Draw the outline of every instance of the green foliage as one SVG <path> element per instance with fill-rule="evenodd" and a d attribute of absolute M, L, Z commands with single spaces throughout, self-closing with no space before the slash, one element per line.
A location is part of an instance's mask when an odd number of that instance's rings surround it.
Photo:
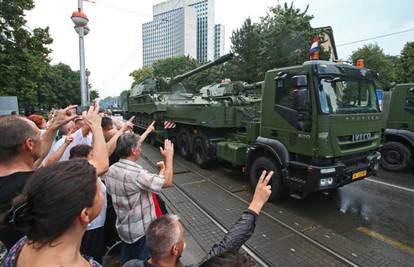
<path fill-rule="evenodd" d="M 61 63 L 49 67 L 49 70 L 43 82 L 44 90 L 41 90 L 40 93 L 45 94 L 45 98 L 41 100 L 39 104 L 45 108 L 54 107 L 63 107 L 70 104 L 76 104 L 80 103 L 80 86 L 79 71 L 73 71 L 68 65 Z"/>
<path fill-rule="evenodd" d="M 366 67 L 375 71 L 379 74 L 378 81 L 378 85 L 381 89 L 386 90 L 390 89 L 390 86 L 393 81 L 396 81 L 396 69 L 398 58 L 394 56 L 385 55 L 382 49 L 376 44 L 369 44 L 365 45 L 352 53 L 350 60 L 355 64 L 357 60 L 361 58 L 365 60 Z"/>
<path fill-rule="evenodd" d="M 99 98 L 99 92 L 96 90 L 90 90 L 89 93 L 90 101 L 92 101 L 98 98 Z"/>
<path fill-rule="evenodd" d="M 259 81 L 263 75 L 261 66 L 260 58 L 261 50 L 260 52 L 261 29 L 260 24 L 253 24 L 250 18 L 246 19 L 241 28 L 233 32 L 231 39 L 233 52 L 237 53 L 237 56 L 225 67 L 226 77 L 236 80 L 241 80 L 249 82 Z"/>
<path fill-rule="evenodd" d="M 414 42 L 407 42 L 404 47 L 401 53 L 400 59 L 398 64 L 397 73 L 398 82 L 403 83 L 407 83 L 414 82 Z"/>
<path fill-rule="evenodd" d="M 309 50 L 314 36 L 319 36 L 320 42 L 324 42 L 323 34 L 320 30 L 312 28 L 310 22 L 314 17 L 307 14 L 307 8 L 303 11 L 293 6 L 293 2 L 289 7 L 285 2 L 284 6 L 278 5 L 271 7 L 265 16 L 261 18 L 260 23 L 254 23 L 248 18 L 240 29 L 233 32 L 231 39 L 232 43 L 232 51 L 237 55 L 235 59 L 226 66 L 226 76 L 235 80 L 241 80 L 249 82 L 256 82 L 264 79 L 264 75 L 266 71 L 273 68 L 289 66 L 301 64 L 305 61 L 309 59 Z M 320 59 L 328 59 L 329 55 L 328 51 L 320 51 Z"/>
<path fill-rule="evenodd" d="M 182 56 L 184 57 L 175 57 L 163 59 L 156 61 L 153 65 L 153 73 L 155 77 L 173 77 L 191 70 L 199 66 L 199 63 L 194 59 L 190 57 L 186 57 Z"/>
<path fill-rule="evenodd" d="M 49 34 L 49 29 L 36 28 L 31 31 L 26 25 L 26 21 L 24 17 L 24 12 L 33 8 L 34 4 L 32 0 L 5 0 L 0 2 L 0 72 L 2 76 L 0 80 L 0 95 L 9 95 L 18 96 L 19 106 L 30 112 L 37 108 L 42 108 L 61 107 L 70 104 L 76 104 L 80 103 L 80 88 L 79 73 L 72 70 L 68 65 L 62 64 L 51 66 L 49 55 L 51 51 L 48 47 L 53 41 Z"/>
<path fill-rule="evenodd" d="M 153 73 L 153 69 L 150 67 L 145 67 L 132 71 L 129 76 L 130 76 L 133 78 L 133 82 L 131 86 L 132 89 L 135 85 L 136 85 L 142 82 L 146 79 L 152 77 Z"/>
<path fill-rule="evenodd" d="M 128 104 L 129 90 L 126 90 L 122 91 L 119 97 L 119 101 L 121 109 L 123 110 L 127 110 L 128 108 Z"/>

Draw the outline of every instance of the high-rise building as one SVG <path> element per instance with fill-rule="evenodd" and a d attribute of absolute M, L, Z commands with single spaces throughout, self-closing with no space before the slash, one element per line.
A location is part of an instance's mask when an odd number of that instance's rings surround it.
<path fill-rule="evenodd" d="M 216 59 L 224 54 L 224 50 L 225 48 L 224 44 L 225 40 L 225 29 L 224 25 L 220 24 L 216 24 L 215 27 L 214 50 L 215 48 L 214 54 L 214 58 Z"/>
<path fill-rule="evenodd" d="M 143 50 L 144 66 L 150 65 L 156 60 L 168 57 L 188 55 L 195 58 L 200 62 L 204 62 L 215 59 L 215 35 L 214 12 L 214 0 L 169 0 L 153 6 L 153 21 L 143 24 Z"/>
<path fill-rule="evenodd" d="M 170 11 L 154 14 L 154 21 L 143 24 L 142 28 L 143 44 L 143 65 L 146 66 L 151 65 L 156 61 L 163 58 L 178 56 L 190 56 L 195 58 L 197 54 L 196 45 L 197 28 L 194 22 L 196 19 L 196 12 L 193 8 L 187 7 L 182 7 Z"/>

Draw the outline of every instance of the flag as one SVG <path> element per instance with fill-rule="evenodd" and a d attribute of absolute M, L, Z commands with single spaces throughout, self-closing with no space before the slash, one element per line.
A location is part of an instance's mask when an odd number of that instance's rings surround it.
<path fill-rule="evenodd" d="M 176 125 L 174 121 L 170 121 L 166 120 L 165 122 L 164 120 L 164 128 L 167 129 L 171 129 L 176 127 Z"/>
<path fill-rule="evenodd" d="M 313 39 L 313 41 L 309 51 L 310 53 L 310 58 L 313 59 L 318 59 L 319 57 L 319 41 L 317 36 L 316 35 Z"/>

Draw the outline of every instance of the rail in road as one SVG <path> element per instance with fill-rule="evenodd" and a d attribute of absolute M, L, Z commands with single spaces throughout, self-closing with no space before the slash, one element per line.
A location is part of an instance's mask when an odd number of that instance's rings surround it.
<path fill-rule="evenodd" d="M 255 233 L 243 248 L 260 266 L 319 266 L 323 265 L 330 266 L 374 266 L 391 265 L 386 259 L 373 252 L 354 244 L 331 231 L 318 226 L 305 226 L 298 223 L 291 224 L 273 213 L 263 210 L 259 218 Z M 165 191 L 164 196 L 170 205 L 174 206 L 173 211 L 179 213 L 187 223 L 186 228 L 190 228 L 190 233 L 210 240 L 210 244 L 205 245 L 206 248 L 221 239 L 223 235 L 233 224 L 247 207 L 249 203 L 238 195 L 217 183 L 188 162 L 179 158 L 175 159 L 174 181 L 175 187 Z M 155 162 L 160 159 L 158 150 L 146 146 L 142 158 L 155 169 Z M 210 229 L 204 229 L 207 220 L 221 232 Z M 192 227 L 200 216 L 204 218 L 201 226 Z M 203 234 L 197 235 L 197 231 L 201 231 Z"/>

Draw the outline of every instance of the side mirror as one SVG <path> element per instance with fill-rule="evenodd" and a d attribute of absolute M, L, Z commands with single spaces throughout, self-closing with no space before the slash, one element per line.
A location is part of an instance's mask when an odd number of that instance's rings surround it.
<path fill-rule="evenodd" d="M 307 88 L 308 86 L 307 80 L 307 76 L 305 75 L 297 75 L 292 77 L 294 87 L 300 89 Z"/>
<path fill-rule="evenodd" d="M 302 88 L 304 89 L 295 89 L 293 92 L 293 97 L 295 111 L 296 110 L 300 112 L 301 111 L 308 111 L 309 97 L 307 88 Z"/>

